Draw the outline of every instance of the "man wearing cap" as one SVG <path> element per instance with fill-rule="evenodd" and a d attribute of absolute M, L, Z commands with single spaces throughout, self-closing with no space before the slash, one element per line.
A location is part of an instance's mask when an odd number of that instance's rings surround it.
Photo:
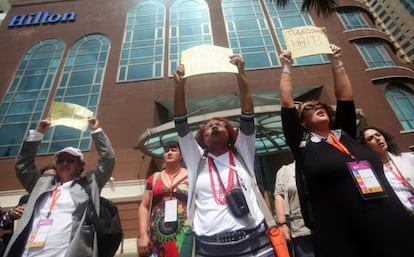
<path fill-rule="evenodd" d="M 38 148 L 51 123 L 50 119 L 41 120 L 35 130 L 30 130 L 29 134 L 25 140 L 16 159 L 16 176 L 30 195 L 26 208 L 3 256 L 8 257 L 15 257 L 19 256 L 30 257 L 38 256 L 47 257 L 98 257 L 96 243 L 90 223 L 86 221 L 85 211 L 89 201 L 89 197 L 84 187 L 90 187 L 93 202 L 99 202 L 100 191 L 112 175 L 115 162 L 115 156 L 114 151 L 108 138 L 101 128 L 98 120 L 92 116 L 88 120 L 92 138 L 99 156 L 97 167 L 81 176 L 85 165 L 84 156 L 81 150 L 73 147 L 67 147 L 53 154 L 56 167 L 56 176 L 43 175 L 36 169 L 35 159 Z"/>

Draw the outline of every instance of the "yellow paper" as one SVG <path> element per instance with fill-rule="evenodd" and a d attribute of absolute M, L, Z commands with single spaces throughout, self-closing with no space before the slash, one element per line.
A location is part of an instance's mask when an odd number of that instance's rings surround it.
<path fill-rule="evenodd" d="M 182 52 L 181 58 L 181 62 L 185 67 L 185 72 L 184 77 L 188 77 L 202 74 L 213 73 L 238 73 L 237 67 L 229 62 L 230 61 L 229 56 L 233 55 L 232 49 L 211 45 L 201 45 L 186 50 Z"/>
<path fill-rule="evenodd" d="M 332 52 L 329 46 L 329 42 L 326 34 L 326 30 L 324 27 L 306 26 L 302 26 L 289 29 L 282 30 L 283 36 L 284 37 L 287 49 L 292 52 L 292 58 L 296 58 L 301 57 L 319 54 L 331 54 Z"/>
<path fill-rule="evenodd" d="M 93 112 L 82 106 L 75 104 L 71 103 L 57 102 L 52 102 L 50 113 L 50 117 L 52 118 L 52 122 L 51 126 L 64 125 L 62 126 L 72 127 L 84 131 L 88 128 L 88 124 L 87 117 L 93 116 Z"/>

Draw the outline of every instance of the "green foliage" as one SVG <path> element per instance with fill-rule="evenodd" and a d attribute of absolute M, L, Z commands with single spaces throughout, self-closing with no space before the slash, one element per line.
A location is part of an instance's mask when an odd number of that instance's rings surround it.
<path fill-rule="evenodd" d="M 303 0 L 302 9 L 302 11 L 307 12 L 311 11 L 309 10 L 314 10 L 318 16 L 321 15 L 328 16 L 332 12 L 336 5 L 335 0 Z M 271 2 L 275 2 L 280 6 L 284 6 L 289 3 L 289 0 L 270 0 Z"/>

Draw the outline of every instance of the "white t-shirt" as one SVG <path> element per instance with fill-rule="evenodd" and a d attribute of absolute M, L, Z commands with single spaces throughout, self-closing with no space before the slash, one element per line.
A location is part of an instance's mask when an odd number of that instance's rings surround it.
<path fill-rule="evenodd" d="M 189 174 L 189 202 L 195 185 L 195 189 L 196 194 L 195 205 L 196 205 L 193 226 L 194 232 L 198 235 L 209 236 L 220 233 L 243 229 L 249 229 L 254 228 L 260 224 L 264 218 L 263 214 L 260 210 L 248 176 L 248 171 L 245 170 L 235 157 L 235 164 L 240 181 L 247 190 L 245 193 L 249 198 L 251 205 L 250 214 L 241 218 L 235 218 L 231 213 L 227 205 L 220 205 L 215 202 L 211 187 L 207 161 L 197 178 L 197 170 L 199 161 L 202 156 L 203 152 L 194 138 L 192 133 L 188 133 L 185 137 L 179 137 L 180 148 Z M 244 160 L 249 170 L 254 171 L 253 166 L 255 150 L 255 134 L 249 136 L 245 135 L 241 132 L 239 132 L 235 145 L 238 152 Z M 227 152 L 222 155 L 215 157 L 215 162 L 218 171 L 225 186 L 227 186 L 229 168 L 229 154 Z M 215 183 L 220 183 L 215 179 Z"/>
<path fill-rule="evenodd" d="M 58 187 L 60 191 L 60 195 L 57 199 L 55 206 L 52 208 L 50 217 L 52 224 L 46 239 L 44 247 L 32 248 L 28 248 L 26 247 L 22 257 L 63 257 L 67 251 L 70 241 L 72 226 L 72 214 L 74 211 L 76 206 L 71 196 L 70 191 L 71 185 L 73 181 L 68 181 Z M 40 199 L 34 211 L 34 216 L 31 230 L 28 237 L 30 237 L 32 231 L 34 231 L 40 219 L 45 219 L 51 206 L 52 192 L 51 192 L 44 195 L 42 199 Z"/>
<path fill-rule="evenodd" d="M 403 184 L 396 176 L 393 172 L 394 171 L 397 175 L 399 171 L 406 181 L 412 185 L 412 179 L 414 171 L 414 156 L 408 153 L 404 153 L 399 156 L 389 153 L 390 158 L 393 160 L 389 163 L 390 167 L 385 164 L 383 166 L 385 175 L 389 183 L 400 200 L 403 204 L 409 211 L 414 212 L 414 206 L 410 203 L 408 199 L 413 196 L 409 189 L 405 186 Z M 393 171 L 389 168 L 392 167 Z"/>

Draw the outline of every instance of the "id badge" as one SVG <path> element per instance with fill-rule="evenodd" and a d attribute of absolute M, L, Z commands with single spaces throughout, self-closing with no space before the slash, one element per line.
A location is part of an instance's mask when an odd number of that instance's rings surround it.
<path fill-rule="evenodd" d="M 348 162 L 347 165 L 349 169 L 363 199 L 369 199 L 381 197 L 387 197 L 387 194 L 384 188 L 381 184 L 368 160 L 362 160 L 360 161 Z"/>
<path fill-rule="evenodd" d="M 412 196 L 408 198 L 408 200 L 410 203 L 413 209 L 414 207 L 414 196 Z"/>
<path fill-rule="evenodd" d="M 26 248 L 36 248 L 43 247 L 45 244 L 46 239 L 52 225 L 53 221 L 53 219 L 40 219 L 37 225 L 30 235 Z"/>
<path fill-rule="evenodd" d="M 173 222 L 177 221 L 177 208 L 178 204 L 177 199 L 170 199 L 172 200 L 167 200 L 165 203 L 165 213 L 164 222 Z"/>

